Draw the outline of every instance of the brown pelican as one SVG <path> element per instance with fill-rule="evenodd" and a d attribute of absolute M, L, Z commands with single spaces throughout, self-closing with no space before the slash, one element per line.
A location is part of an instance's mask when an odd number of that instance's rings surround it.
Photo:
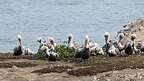
<path fill-rule="evenodd" d="M 134 42 L 136 41 L 134 41 L 136 38 L 136 34 L 131 34 L 131 39 L 127 46 L 126 45 L 125 52 L 126 54 L 131 55 L 134 53 L 136 53 L 138 51 L 135 46 Z"/>
<path fill-rule="evenodd" d="M 14 48 L 13 52 L 14 50 L 14 54 L 13 55 L 17 56 L 22 55 L 23 51 L 23 46 L 22 39 L 22 35 L 20 34 L 18 34 L 18 46 Z"/>
<path fill-rule="evenodd" d="M 56 44 L 53 37 L 49 37 L 48 40 L 48 46 L 51 50 L 55 51 Z"/>
<path fill-rule="evenodd" d="M 24 47 L 24 50 L 23 55 L 33 55 L 35 53 L 29 48 L 25 49 Z"/>
<path fill-rule="evenodd" d="M 59 55 L 52 50 L 51 50 L 46 46 L 42 46 L 41 49 L 45 54 L 49 61 L 56 61 L 57 57 L 59 57 Z"/>
<path fill-rule="evenodd" d="M 71 34 L 69 34 L 67 41 L 68 47 L 71 48 L 76 48 L 74 46 L 73 35 Z"/>
<path fill-rule="evenodd" d="M 64 41 L 64 42 L 68 48 L 76 50 L 80 48 L 80 45 L 75 41 L 74 40 L 73 34 L 71 32 L 68 36 L 66 41 Z"/>
<path fill-rule="evenodd" d="M 102 49 L 98 44 L 99 43 L 93 43 L 91 47 L 90 46 L 90 51 L 92 56 L 99 55 L 104 55 L 104 53 Z"/>
<path fill-rule="evenodd" d="M 75 57 L 77 58 L 88 59 L 90 56 L 90 52 L 89 43 L 89 39 L 88 35 L 85 36 L 85 40 L 84 47 L 82 49 L 78 49 L 80 50 L 76 53 Z"/>
<path fill-rule="evenodd" d="M 56 45 L 55 41 L 53 37 L 49 37 L 48 39 L 48 43 L 51 45 L 56 46 Z"/>
<path fill-rule="evenodd" d="M 144 53 L 144 43 L 143 41 L 140 45 L 140 48 L 137 49 L 140 49 L 141 52 Z"/>
<path fill-rule="evenodd" d="M 37 40 L 37 41 L 39 44 L 39 49 L 43 46 L 47 46 L 46 42 L 43 42 L 42 36 L 41 38 L 40 36 Z"/>
<path fill-rule="evenodd" d="M 107 54 L 109 54 L 109 56 L 113 56 L 117 55 L 117 50 L 115 46 L 114 45 L 112 40 L 109 40 L 110 36 L 109 32 L 105 32 L 104 36 L 105 40 L 105 45 L 103 47 L 103 51 Z"/>
<path fill-rule="evenodd" d="M 118 47 L 119 52 L 123 51 L 125 49 L 125 45 L 122 44 L 122 41 L 124 37 L 124 33 L 119 33 L 118 38 L 118 39 L 114 44 L 117 49 Z"/>

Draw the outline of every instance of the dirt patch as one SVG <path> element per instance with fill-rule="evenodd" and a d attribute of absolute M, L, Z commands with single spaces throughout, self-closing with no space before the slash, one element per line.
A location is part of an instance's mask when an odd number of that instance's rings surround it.
<path fill-rule="evenodd" d="M 20 56 L 13 56 L 13 54 L 11 53 L 0 53 L 0 60 L 3 60 L 1 61 L 8 59 L 24 59 L 35 60 L 37 58 L 34 58 L 34 55 L 30 55 Z"/>
<path fill-rule="evenodd" d="M 31 72 L 33 73 L 37 73 L 41 74 L 54 72 L 55 73 L 60 73 L 65 72 L 69 70 L 73 69 L 73 67 L 64 65 L 51 65 L 46 68 L 41 69 L 33 71 Z"/>
<path fill-rule="evenodd" d="M 134 69 L 139 68 L 139 69 L 144 68 L 144 62 L 143 58 L 144 60 L 144 55 L 131 55 L 133 56 L 123 57 L 110 57 L 112 58 L 105 57 L 105 59 L 103 58 L 102 57 L 100 61 L 100 57 L 99 60 L 95 59 L 89 60 L 76 65 L 77 66 L 83 66 L 83 68 L 79 68 L 75 70 L 68 71 L 69 76 L 70 75 L 79 76 L 86 76 L 90 75 L 89 76 L 98 74 L 99 73 L 110 71 L 116 70 L 120 70 L 128 68 Z"/>
<path fill-rule="evenodd" d="M 29 67 L 33 67 L 39 65 L 35 63 L 23 62 L 10 62 L 8 63 L 0 63 L 0 68 L 11 68 L 13 66 L 22 67 L 20 68 Z"/>

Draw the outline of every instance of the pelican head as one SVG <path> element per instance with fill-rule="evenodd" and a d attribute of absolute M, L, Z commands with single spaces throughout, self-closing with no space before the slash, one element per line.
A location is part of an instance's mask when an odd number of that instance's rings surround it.
<path fill-rule="evenodd" d="M 68 37 L 73 37 L 73 34 L 71 32 Z"/>
<path fill-rule="evenodd" d="M 19 33 L 18 35 L 18 40 L 21 41 L 22 41 L 22 37 Z"/>
<path fill-rule="evenodd" d="M 133 42 L 136 38 L 136 34 L 131 34 L 131 39 Z"/>
<path fill-rule="evenodd" d="M 119 38 L 124 38 L 124 33 L 120 33 L 119 36 Z"/>
<path fill-rule="evenodd" d="M 49 37 L 48 39 L 50 44 L 54 45 L 54 38 L 53 37 Z"/>
<path fill-rule="evenodd" d="M 85 48 L 89 48 L 89 36 L 87 34 L 85 37 Z"/>
<path fill-rule="evenodd" d="M 106 45 L 109 41 L 110 33 L 109 32 L 105 32 L 104 34 Z"/>
<path fill-rule="evenodd" d="M 118 43 L 119 42 L 124 38 L 124 33 L 120 33 L 118 37 L 119 37 Z"/>

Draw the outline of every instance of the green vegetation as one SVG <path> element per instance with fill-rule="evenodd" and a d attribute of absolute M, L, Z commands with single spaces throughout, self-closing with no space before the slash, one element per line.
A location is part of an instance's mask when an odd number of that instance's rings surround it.
<path fill-rule="evenodd" d="M 37 59 L 41 60 L 45 60 L 46 58 L 46 53 L 45 53 L 39 49 L 38 50 L 37 54 L 35 54 L 34 58 Z"/>
<path fill-rule="evenodd" d="M 68 60 L 73 59 L 75 54 L 75 50 L 67 47 L 68 46 L 62 45 L 58 45 L 58 47 L 57 45 L 55 49 L 57 54 L 58 52 L 59 56 L 59 60 Z"/>
<path fill-rule="evenodd" d="M 68 46 L 63 45 L 59 45 L 55 47 L 55 52 L 59 54 L 59 56 L 58 60 L 68 60 L 73 59 L 75 54 L 75 50 L 67 47 Z M 36 55 L 35 56 L 36 59 L 45 60 L 46 58 L 46 53 L 45 53 L 39 49 Z"/>

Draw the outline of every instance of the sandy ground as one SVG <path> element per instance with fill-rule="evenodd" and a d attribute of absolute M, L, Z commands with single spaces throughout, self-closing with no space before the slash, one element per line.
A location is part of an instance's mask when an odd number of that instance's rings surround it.
<path fill-rule="evenodd" d="M 143 81 L 144 79 L 144 70 L 142 69 L 127 69 L 120 71 L 113 71 L 102 73 L 92 76 L 80 76 L 78 77 L 69 75 L 65 72 L 61 73 L 47 73 L 43 74 L 35 73 L 31 73 L 32 71 L 37 70 L 39 69 L 48 67 L 48 65 L 44 65 L 48 63 L 46 62 L 41 62 L 43 63 L 39 65 L 34 67 L 19 68 L 14 66 L 11 68 L 1 68 L 0 71 L 0 81 L 135 81 L 135 80 L 139 81 Z M 3 63 L 8 62 L 12 62 L 10 61 L 17 62 L 24 62 L 22 61 L 27 62 L 25 61 L 29 62 L 31 61 L 27 60 L 21 59 L 23 60 L 13 60 L 3 61 Z M 33 62 L 32 60 L 31 62 Z"/>
<path fill-rule="evenodd" d="M 73 63 L 65 62 L 59 62 L 61 61 L 55 62 L 50 62 L 41 60 L 37 60 L 19 59 L 9 59 L 1 60 L 0 63 L 0 81 L 144 81 L 144 63 L 143 58 L 144 60 L 144 55 L 140 56 L 138 55 L 134 55 L 136 56 L 120 57 L 112 57 L 110 58 L 108 57 L 104 60 L 103 57 L 98 57 L 88 60 L 84 62 L 77 63 L 71 62 Z M 91 65 L 80 65 L 86 63 Z M 71 74 L 67 72 L 71 72 L 73 73 L 73 70 L 75 73 L 73 74 Z M 110 72 L 108 68 L 113 68 Z M 8 63 L 9 63 L 10 66 L 4 65 Z M 102 60 L 101 62 L 97 62 L 97 60 Z M 61 67 L 61 66 L 63 67 L 59 69 L 55 67 Z M 100 71 L 102 70 L 106 72 L 99 72 L 99 69 Z M 90 68 L 87 70 L 85 70 L 85 68 Z M 104 66 L 100 67 L 98 67 L 102 65 Z M 88 74 L 84 74 L 87 72 L 88 72 Z M 89 76 L 88 76 L 89 74 L 93 74 Z M 49 69 L 44 69 L 44 68 L 48 68 Z M 114 64 L 118 64 L 117 66 Z M 141 64 L 140 66 L 139 68 L 139 64 Z M 76 72 L 78 74 L 75 74 Z M 106 61 L 107 59 L 107 62 L 104 61 Z M 94 61 L 96 62 L 91 62 Z M 28 63 L 29 65 L 26 64 Z M 115 65 L 115 69 L 114 67 Z M 96 60 L 93 60 L 94 59 Z M 116 62 L 113 62 L 114 61 Z M 3 65 L 5 66 L 2 66 Z M 23 65 L 25 66 L 22 66 Z M 66 68 L 67 67 L 69 68 Z M 117 68 L 119 69 L 116 69 Z M 56 70 L 57 69 L 59 70 Z M 65 70 L 62 70 L 63 69 Z M 78 75 L 80 76 L 77 76 Z"/>

